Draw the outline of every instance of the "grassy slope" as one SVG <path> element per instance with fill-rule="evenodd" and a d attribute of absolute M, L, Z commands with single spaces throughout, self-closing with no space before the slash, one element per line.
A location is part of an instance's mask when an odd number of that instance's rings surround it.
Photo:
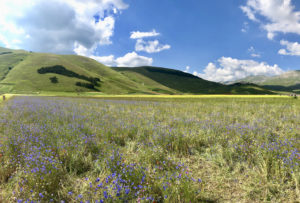
<path fill-rule="evenodd" d="M 207 81 L 186 73 L 180 71 L 169 69 L 153 67 L 148 67 L 126 68 L 123 67 L 119 68 L 113 68 L 116 70 L 124 73 L 133 80 L 137 80 L 142 77 L 146 77 L 171 89 L 173 89 L 179 92 L 192 93 L 213 93 L 218 92 L 222 93 L 223 89 L 226 86 L 216 83 Z"/>
<path fill-rule="evenodd" d="M 238 81 L 239 82 L 248 82 L 257 84 L 270 89 L 286 91 L 300 90 L 300 70 L 295 70 L 297 71 L 290 71 L 277 76 L 270 77 L 264 76 L 251 76 Z"/>
<path fill-rule="evenodd" d="M 291 91 L 300 92 L 300 70 L 296 70 L 298 71 L 290 71 L 285 73 L 281 75 L 272 77 L 260 84 L 264 86 L 264 87 L 276 90 Z"/>
<path fill-rule="evenodd" d="M 278 76 L 274 76 L 269 78 L 261 83 L 263 85 L 277 85 L 284 86 L 286 87 L 295 85 L 300 84 L 300 70 L 296 71 L 290 71 L 282 74 Z"/>
<path fill-rule="evenodd" d="M 245 82 L 257 84 L 260 84 L 265 81 L 269 78 L 269 76 L 259 75 L 257 76 L 249 76 L 245 78 L 230 82 L 228 83 L 232 84 L 238 82 Z"/>
<path fill-rule="evenodd" d="M 193 94 L 201 93 L 208 94 L 261 94 L 273 94 L 271 92 L 259 87 L 251 85 L 223 85 L 218 83 L 207 81 L 198 77 L 194 76 L 190 74 L 175 70 L 163 68 L 153 67 L 144 67 L 130 68 L 122 67 L 116 68 L 112 68 L 124 74 L 130 78 L 135 81 L 144 81 L 144 77 L 149 78 L 157 83 L 161 84 L 168 88 L 173 89 L 177 92 L 181 92 Z"/>
<path fill-rule="evenodd" d="M 50 73 L 44 74 L 39 74 L 37 70 L 44 67 L 59 65 L 63 66 L 67 69 L 80 75 L 101 79 L 100 87 L 97 87 L 98 92 L 106 94 L 272 94 L 270 92 L 258 87 L 246 85 L 234 85 L 228 86 L 217 83 L 204 80 L 187 73 L 176 70 L 163 68 L 149 67 L 127 68 L 110 68 L 92 59 L 80 56 L 70 55 L 60 55 L 41 53 L 33 53 L 20 50 L 13 50 L 0 48 L 0 92 L 22 93 L 45 92 L 75 92 L 79 91 L 86 92 L 90 92 L 97 91 L 81 87 L 75 86 L 76 82 L 87 82 L 77 78 L 64 76 L 59 74 Z M 51 83 L 49 78 L 54 76 L 58 77 L 58 84 Z"/>
<path fill-rule="evenodd" d="M 3 48 L 0 47 L 0 92 L 8 92 L 14 87 L 10 84 L 1 83 L 3 82 L 9 72 L 19 63 L 25 59 L 28 54 L 29 53 L 22 50 L 14 50 Z"/>
<path fill-rule="evenodd" d="M 254 84 L 246 84 L 234 83 L 236 84 L 229 85 L 229 86 L 231 90 L 230 90 L 232 94 L 278 94 L 270 90 L 268 90 L 264 88 Z"/>
<path fill-rule="evenodd" d="M 98 77 L 102 80 L 99 90 L 104 93 L 109 94 L 132 94 L 136 93 L 145 94 L 158 94 L 162 93 L 167 94 L 179 94 L 180 92 L 167 87 L 151 79 L 141 75 L 137 80 L 128 77 L 126 74 L 120 73 L 93 60 L 85 57 L 72 55 L 57 55 L 51 54 L 22 52 L 6 49 L 0 49 L 0 52 L 12 52 L 12 53 L 0 55 L 3 59 L 0 63 L 0 67 L 3 67 L 3 71 L 0 72 L 0 76 L 3 75 L 7 76 L 0 81 L 0 91 L 5 92 L 21 92 L 25 93 L 45 91 L 68 92 L 75 92 L 76 90 L 87 91 L 92 91 L 87 89 L 75 86 L 75 82 L 86 82 L 78 79 L 50 73 L 48 74 L 38 74 L 37 70 L 42 67 L 57 65 L 61 65 L 74 72 L 90 77 Z M 57 75 L 59 83 L 57 84 L 52 84 L 49 79 L 49 78 Z M 14 67 L 10 71 L 9 67 Z"/>
<path fill-rule="evenodd" d="M 92 91 L 87 89 L 75 86 L 75 82 L 87 82 L 76 78 L 66 77 L 66 76 L 49 73 L 50 74 L 38 74 L 37 70 L 42 67 L 57 65 L 61 65 L 74 72 L 89 77 L 99 77 L 102 81 L 99 89 L 101 92 L 119 94 L 127 93 L 131 91 L 138 91 L 142 92 L 144 90 L 139 85 L 113 70 L 91 59 L 85 57 L 68 55 L 60 55 L 36 53 L 29 53 L 25 60 L 19 62 L 7 75 L 5 79 L 0 82 L 3 84 L 13 84 L 13 91 L 19 92 L 44 91 L 76 92 L 76 90 L 87 91 Z M 59 83 L 57 84 L 52 84 L 49 79 L 51 76 L 57 76 Z"/>

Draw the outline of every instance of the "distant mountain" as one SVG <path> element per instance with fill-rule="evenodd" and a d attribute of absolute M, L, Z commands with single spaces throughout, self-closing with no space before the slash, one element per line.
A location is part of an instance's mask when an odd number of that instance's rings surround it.
<path fill-rule="evenodd" d="M 249 76 L 245 78 L 239 80 L 228 82 L 228 84 L 230 84 L 240 82 L 244 82 L 256 84 L 260 84 L 265 81 L 270 77 L 268 76 L 263 75 L 259 75 L 257 76 Z"/>
<path fill-rule="evenodd" d="M 268 89 L 279 91 L 289 91 L 300 92 L 300 70 L 296 70 L 294 71 L 289 71 L 277 76 L 250 76 L 240 80 L 234 81 L 235 82 L 244 82 L 253 83 L 261 86 Z"/>
<path fill-rule="evenodd" d="M 22 50 L 13 50 L 0 47 L 0 93 L 7 92 L 25 93 L 38 92 L 99 92 L 107 94 L 273 94 L 273 92 L 254 85 L 244 84 L 225 85 L 204 80 L 191 74 L 176 70 L 164 68 L 152 67 L 140 67 L 134 68 L 122 67 L 114 68 L 108 67 L 92 59 L 86 57 L 74 55 L 61 55 L 29 52 Z"/>

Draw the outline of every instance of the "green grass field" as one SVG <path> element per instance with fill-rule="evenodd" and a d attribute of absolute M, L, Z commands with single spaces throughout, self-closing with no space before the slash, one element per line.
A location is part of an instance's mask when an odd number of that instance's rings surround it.
<path fill-rule="evenodd" d="M 220 202 L 299 202 L 300 166 L 300 100 L 284 96 L 213 96 L 209 95 L 197 96 L 186 95 L 174 96 L 151 96 L 146 95 L 130 96 L 119 95 L 111 96 L 107 95 L 97 96 L 90 95 L 66 97 L 44 94 L 44 96 L 14 96 L 0 105 L 0 202 L 51 202 Z"/>
<path fill-rule="evenodd" d="M 15 95 L 11 94 L 5 94 L 1 95 L 0 93 L 0 103 L 4 101 L 4 98 L 5 96 L 5 101 L 6 101 L 10 99 Z M 3 96 L 4 96 L 4 97 L 3 97 Z"/>

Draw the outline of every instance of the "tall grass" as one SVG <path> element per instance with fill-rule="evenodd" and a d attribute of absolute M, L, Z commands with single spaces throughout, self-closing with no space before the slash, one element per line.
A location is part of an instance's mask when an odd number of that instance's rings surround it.
<path fill-rule="evenodd" d="M 15 97 L 0 107 L 0 201 L 9 202 L 19 201 L 48 202 L 113 202 L 221 202 L 226 201 L 243 202 L 256 201 L 291 202 L 299 200 L 300 124 L 300 101 L 288 98 L 238 98 L 166 99 L 138 100 L 102 99 L 39 97 Z"/>

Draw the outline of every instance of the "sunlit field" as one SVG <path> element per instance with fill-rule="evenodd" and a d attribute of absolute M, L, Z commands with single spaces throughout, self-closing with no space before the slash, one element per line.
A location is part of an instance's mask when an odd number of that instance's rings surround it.
<path fill-rule="evenodd" d="M 4 101 L 5 100 L 7 100 L 13 97 L 15 95 L 11 94 L 7 94 L 3 95 L 0 94 L 0 103 Z"/>
<path fill-rule="evenodd" d="M 0 104 L 0 202 L 138 202 L 297 202 L 300 198 L 300 100 L 285 96 L 261 97 L 249 96 L 219 96 L 211 98 L 207 96 L 151 97 L 141 96 L 122 98 L 122 96 L 95 98 L 37 97 L 16 96 Z"/>

